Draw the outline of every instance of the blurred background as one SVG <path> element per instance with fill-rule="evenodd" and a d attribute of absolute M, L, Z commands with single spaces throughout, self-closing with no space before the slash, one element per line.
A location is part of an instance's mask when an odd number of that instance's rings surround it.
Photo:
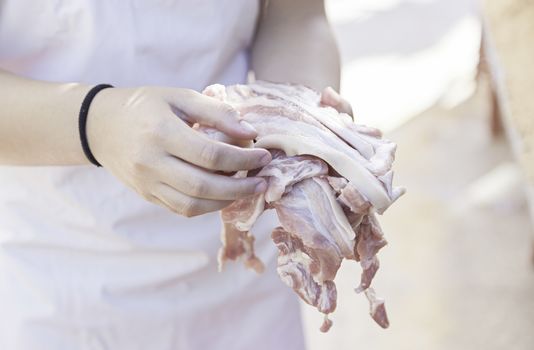
<path fill-rule="evenodd" d="M 380 328 L 369 318 L 366 298 L 353 292 L 359 278 L 359 267 L 355 264 L 344 264 L 338 275 L 338 307 L 332 318 L 335 324 L 327 335 L 317 332 L 323 318 L 312 307 L 302 306 L 309 349 L 421 349 L 430 350 L 453 349 L 534 349 L 534 233 L 529 208 L 529 194 L 534 192 L 534 95 L 534 16 L 534 1 L 527 0 L 327 0 L 327 11 L 338 39 L 343 61 L 342 94 L 352 102 L 358 120 L 362 123 L 380 127 L 398 144 L 395 183 L 408 187 L 408 193 L 380 219 L 389 244 L 380 252 L 381 266 L 374 283 L 379 294 L 385 297 L 391 325 L 386 331 Z"/>

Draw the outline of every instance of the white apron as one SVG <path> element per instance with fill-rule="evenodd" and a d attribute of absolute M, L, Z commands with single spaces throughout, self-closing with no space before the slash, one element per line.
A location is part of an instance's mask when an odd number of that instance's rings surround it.
<path fill-rule="evenodd" d="M 220 227 L 218 214 L 214 213 L 190 219 L 184 218 L 143 200 L 103 169 L 87 166 L 53 167 L 22 167 L 0 166 L 0 350 L 95 350 L 256 349 L 304 349 L 297 299 L 278 279 L 274 265 L 276 251 L 268 236 L 276 223 L 272 214 L 262 219 L 255 231 L 259 255 L 269 266 L 261 277 L 237 263 L 229 263 L 223 273 L 217 273 L 216 262 Z M 18 74 L 37 79 L 62 82 L 109 83 L 119 86 L 162 85 L 199 89 L 216 82 L 226 84 L 244 82 L 248 67 L 246 49 L 252 37 L 258 10 L 258 2 L 251 0 L 0 0 L 0 67 Z"/>

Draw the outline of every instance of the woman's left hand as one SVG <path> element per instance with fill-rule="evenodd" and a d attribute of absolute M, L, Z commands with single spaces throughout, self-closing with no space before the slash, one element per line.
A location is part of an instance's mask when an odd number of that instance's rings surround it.
<path fill-rule="evenodd" d="M 345 113 L 349 115 L 354 119 L 352 107 L 350 103 L 331 87 L 327 87 L 322 91 L 321 98 L 321 104 L 328 106 L 335 108 L 339 113 Z"/>

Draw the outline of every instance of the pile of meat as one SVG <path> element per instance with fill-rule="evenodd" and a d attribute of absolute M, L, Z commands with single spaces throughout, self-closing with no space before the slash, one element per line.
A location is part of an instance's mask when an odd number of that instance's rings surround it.
<path fill-rule="evenodd" d="M 252 146 L 268 149 L 272 154 L 273 161 L 264 167 L 248 174 L 240 172 L 236 176 L 262 176 L 268 181 L 268 188 L 265 193 L 236 201 L 222 211 L 223 228 L 219 262 L 221 268 L 227 260 L 243 259 L 246 266 L 260 273 L 265 268 L 254 252 L 254 238 L 250 233 L 251 228 L 265 209 L 275 208 L 281 226 L 273 229 L 272 238 L 279 251 L 277 271 L 283 282 L 293 289 L 305 302 L 317 308 L 325 317 L 321 330 L 326 332 L 332 323 L 327 316 L 336 309 L 337 292 L 334 280 L 343 258 L 360 262 L 362 272 L 357 292 L 364 292 L 370 303 L 372 318 L 385 329 L 389 325 L 383 299 L 376 297 L 370 285 L 379 265 L 376 254 L 386 243 L 375 214 L 382 214 L 405 190 L 392 185 L 393 173 L 391 169 L 396 145 L 381 138 L 381 134 L 377 129 L 355 124 L 350 117 L 322 104 L 320 94 L 303 86 L 257 82 L 252 84 L 228 86 L 210 85 L 203 93 L 233 105 L 245 120 L 254 126 L 259 135 Z"/>

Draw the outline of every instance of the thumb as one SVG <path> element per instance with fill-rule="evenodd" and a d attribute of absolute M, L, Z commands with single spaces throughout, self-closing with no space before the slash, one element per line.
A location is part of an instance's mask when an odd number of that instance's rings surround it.
<path fill-rule="evenodd" d="M 191 123 L 199 123 L 200 125 L 212 127 L 223 132 L 232 138 L 241 139 L 253 139 L 257 136 L 257 132 L 252 125 L 242 119 L 238 111 L 230 105 L 220 101 L 212 97 L 207 96 L 191 90 L 191 95 L 187 97 L 187 100 L 182 100 L 178 102 L 176 107 L 180 109 L 185 115 L 186 120 Z"/>
<path fill-rule="evenodd" d="M 335 108 L 339 112 L 348 114 L 353 118 L 353 112 L 351 104 L 346 100 L 338 93 L 331 87 L 326 87 L 323 91 L 321 95 L 321 104 Z"/>

